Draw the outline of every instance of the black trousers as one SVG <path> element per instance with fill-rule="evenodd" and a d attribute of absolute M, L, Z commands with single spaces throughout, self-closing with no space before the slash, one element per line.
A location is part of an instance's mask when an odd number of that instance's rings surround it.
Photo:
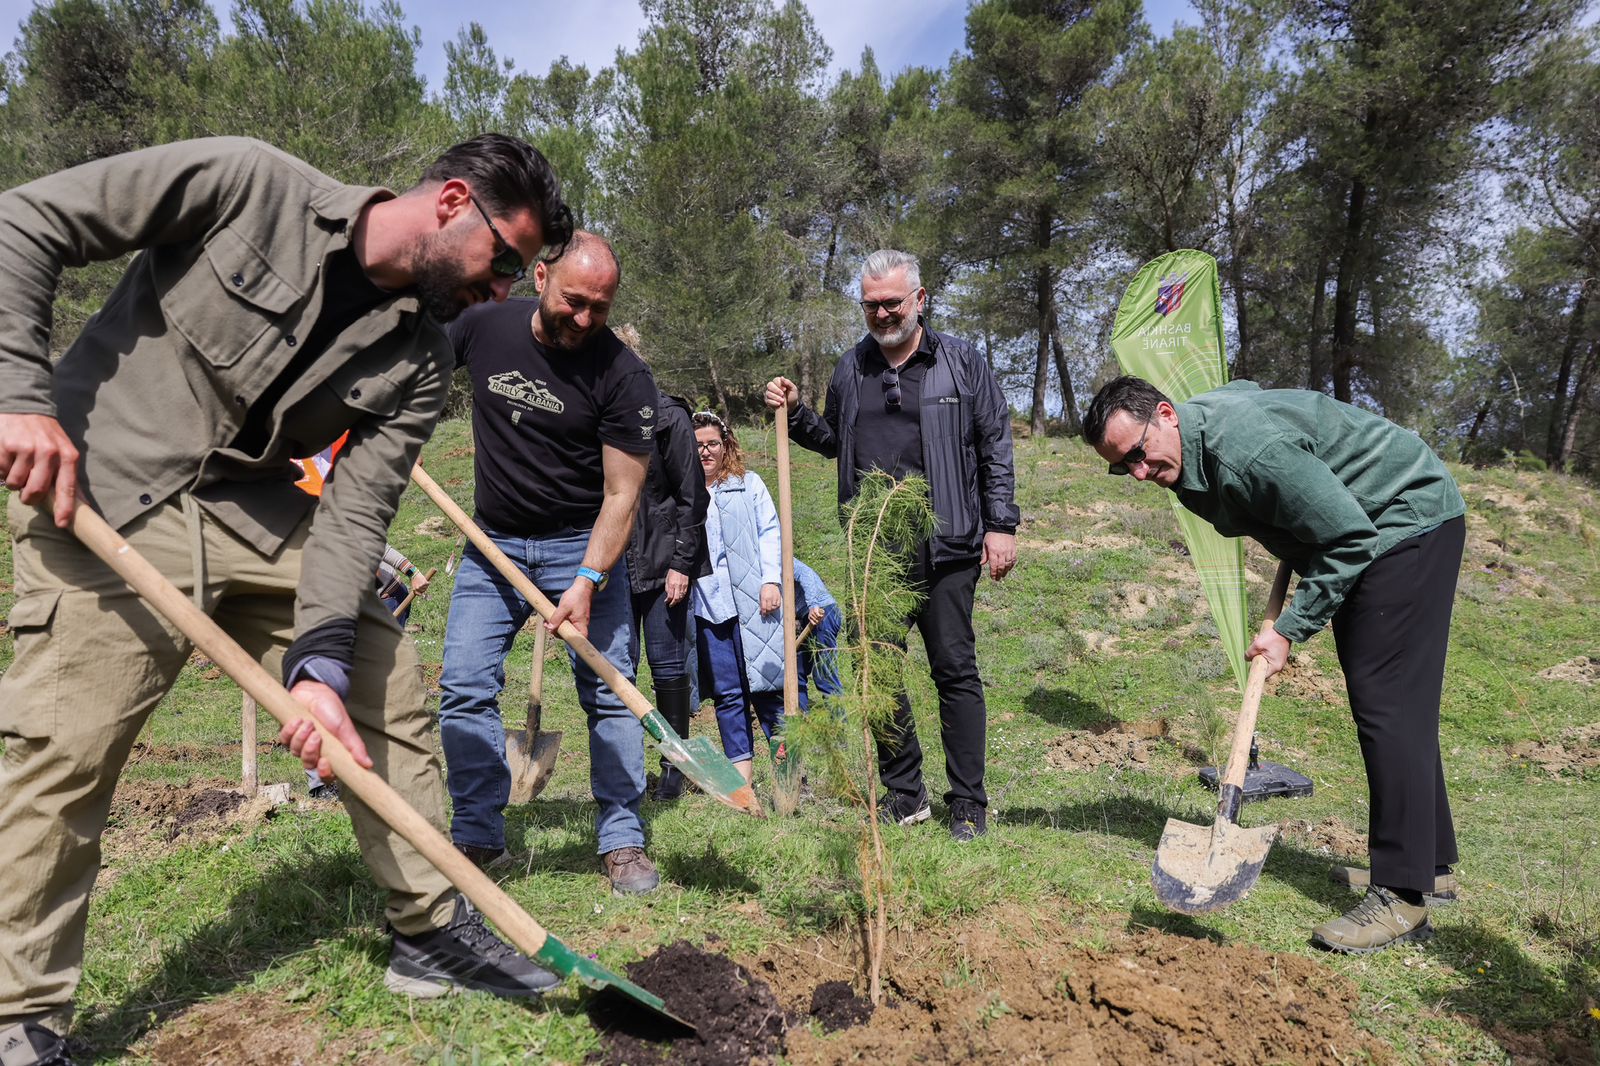
<path fill-rule="evenodd" d="M 1453 599 L 1464 546 L 1465 520 L 1458 517 L 1427 533 L 1402 542 L 1367 566 L 1331 622 L 1368 778 L 1370 798 L 1369 845 L 1372 884 L 1431 892 L 1437 866 L 1453 866 L 1458 858 L 1439 745 L 1440 704 Z"/>
<path fill-rule="evenodd" d="M 949 788 L 944 797 L 947 804 L 959 798 L 987 807 L 984 779 L 986 738 L 986 704 L 976 658 L 972 613 L 980 565 L 977 559 L 932 565 L 926 542 L 918 550 L 907 578 L 927 596 L 921 608 L 908 622 L 920 631 L 930 663 L 930 672 L 939 696 L 941 731 Z M 893 791 L 916 793 L 922 788 L 922 750 L 917 736 L 909 696 L 901 692 L 891 742 L 878 745 L 879 771 L 883 784 Z"/>

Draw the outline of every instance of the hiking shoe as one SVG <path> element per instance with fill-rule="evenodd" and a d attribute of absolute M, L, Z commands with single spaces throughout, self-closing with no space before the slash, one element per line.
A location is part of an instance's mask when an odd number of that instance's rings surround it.
<path fill-rule="evenodd" d="M 933 815 L 925 789 L 920 789 L 916 794 L 896 791 L 887 791 L 880 799 L 878 805 L 878 815 L 880 822 L 890 825 L 908 826 L 928 820 Z"/>
<path fill-rule="evenodd" d="M 0 1031 L 0 1062 L 8 1066 L 72 1066 L 65 1040 L 43 1025 L 31 1022 L 22 1022 Z"/>
<path fill-rule="evenodd" d="M 1433 935 L 1426 906 L 1407 903 L 1382 886 L 1370 886 L 1366 895 L 1353 909 L 1344 915 L 1316 927 L 1312 933 L 1312 942 L 1329 950 L 1354 954 L 1367 954 L 1401 943 L 1426 940 Z"/>
<path fill-rule="evenodd" d="M 480 869 L 487 873 L 510 868 L 515 862 L 507 848 L 489 848 L 455 842 L 454 846 Z"/>
<path fill-rule="evenodd" d="M 672 801 L 681 798 L 685 790 L 686 777 L 675 767 L 669 764 L 663 764 L 660 775 L 651 794 L 653 799 L 657 801 Z"/>
<path fill-rule="evenodd" d="M 950 835 L 954 841 L 963 843 L 971 841 L 987 833 L 986 809 L 977 803 L 967 800 L 955 800 L 951 805 Z"/>
<path fill-rule="evenodd" d="M 646 855 L 643 847 L 624 847 L 602 854 L 603 869 L 611 883 L 613 895 L 643 894 L 653 891 L 659 884 L 660 879 L 656 867 Z"/>
<path fill-rule="evenodd" d="M 1424 904 L 1430 907 L 1456 902 L 1458 885 L 1456 877 L 1452 872 L 1446 872 L 1435 877 L 1433 891 L 1424 893 Z M 1365 890 L 1370 884 L 1370 871 L 1365 868 L 1350 866 L 1332 866 L 1329 871 L 1330 881 L 1355 889 Z"/>
<path fill-rule="evenodd" d="M 470 990 L 487 992 L 503 998 L 522 999 L 537 997 L 560 983 L 558 975 L 535 964 L 492 932 L 481 915 L 464 896 L 457 896 L 452 920 L 448 926 L 412 936 L 395 931 L 385 986 L 392 992 L 420 999 L 431 999 L 450 993 Z"/>

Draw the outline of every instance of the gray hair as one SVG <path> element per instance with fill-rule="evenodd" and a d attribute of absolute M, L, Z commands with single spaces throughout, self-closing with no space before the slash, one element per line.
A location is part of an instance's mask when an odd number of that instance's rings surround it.
<path fill-rule="evenodd" d="M 861 270 L 861 278 L 883 278 L 903 269 L 908 282 L 914 289 L 921 288 L 920 268 L 916 257 L 906 252 L 889 249 L 880 249 L 867 256 Z"/>

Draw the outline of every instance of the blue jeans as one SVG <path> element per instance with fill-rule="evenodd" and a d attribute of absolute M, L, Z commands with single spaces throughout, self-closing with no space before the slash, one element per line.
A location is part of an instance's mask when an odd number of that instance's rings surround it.
<path fill-rule="evenodd" d="M 798 649 L 798 659 L 801 691 L 805 692 L 808 681 L 814 682 L 819 693 L 826 696 L 837 696 L 844 692 L 838 671 L 837 660 L 838 639 L 842 626 L 842 613 L 837 603 L 824 607 L 825 617 L 817 624 L 808 640 Z"/>
<path fill-rule="evenodd" d="M 447 624 L 441 681 L 440 734 L 447 765 L 447 783 L 454 807 L 451 831 L 455 843 L 494 849 L 505 847 L 503 810 L 509 800 L 510 776 L 505 757 L 505 736 L 497 698 L 504 684 L 504 662 L 515 636 L 534 611 L 478 551 L 468 545 L 457 574 Z M 591 789 L 598 806 L 596 822 L 600 853 L 645 843 L 637 808 L 645 789 L 642 725 L 620 699 L 569 649 L 579 701 L 587 715 L 591 762 Z M 484 531 L 551 601 L 557 601 L 575 578 L 589 539 L 588 530 L 570 530 L 531 539 Z M 605 588 L 594 593 L 588 638 L 631 682 L 635 674 L 636 651 L 625 559 L 618 561 Z"/>
<path fill-rule="evenodd" d="M 686 596 L 675 605 L 667 604 L 665 588 L 632 594 L 632 602 L 635 620 L 643 632 L 644 649 L 654 680 L 663 680 L 682 677 L 689 671 L 687 659 L 690 645 L 691 596 Z"/>
<path fill-rule="evenodd" d="M 783 691 L 751 692 L 744 667 L 744 655 L 737 617 L 717 624 L 696 616 L 699 681 L 702 694 L 713 700 L 723 747 L 728 760 L 735 763 L 752 759 L 753 740 L 747 710 L 753 706 L 767 738 L 783 731 Z M 800 694 L 800 706 L 803 711 L 808 703 L 803 688 Z"/>

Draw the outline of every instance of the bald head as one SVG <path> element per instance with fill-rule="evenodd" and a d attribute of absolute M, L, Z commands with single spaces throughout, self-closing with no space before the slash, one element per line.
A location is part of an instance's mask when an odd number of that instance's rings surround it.
<path fill-rule="evenodd" d="M 559 349 L 576 350 L 586 346 L 604 327 L 620 284 L 621 264 L 610 242 L 591 231 L 575 230 L 562 255 L 554 261 L 541 261 L 535 265 L 534 278 L 540 297 L 539 312 L 534 321 L 534 334 L 540 342 Z"/>

